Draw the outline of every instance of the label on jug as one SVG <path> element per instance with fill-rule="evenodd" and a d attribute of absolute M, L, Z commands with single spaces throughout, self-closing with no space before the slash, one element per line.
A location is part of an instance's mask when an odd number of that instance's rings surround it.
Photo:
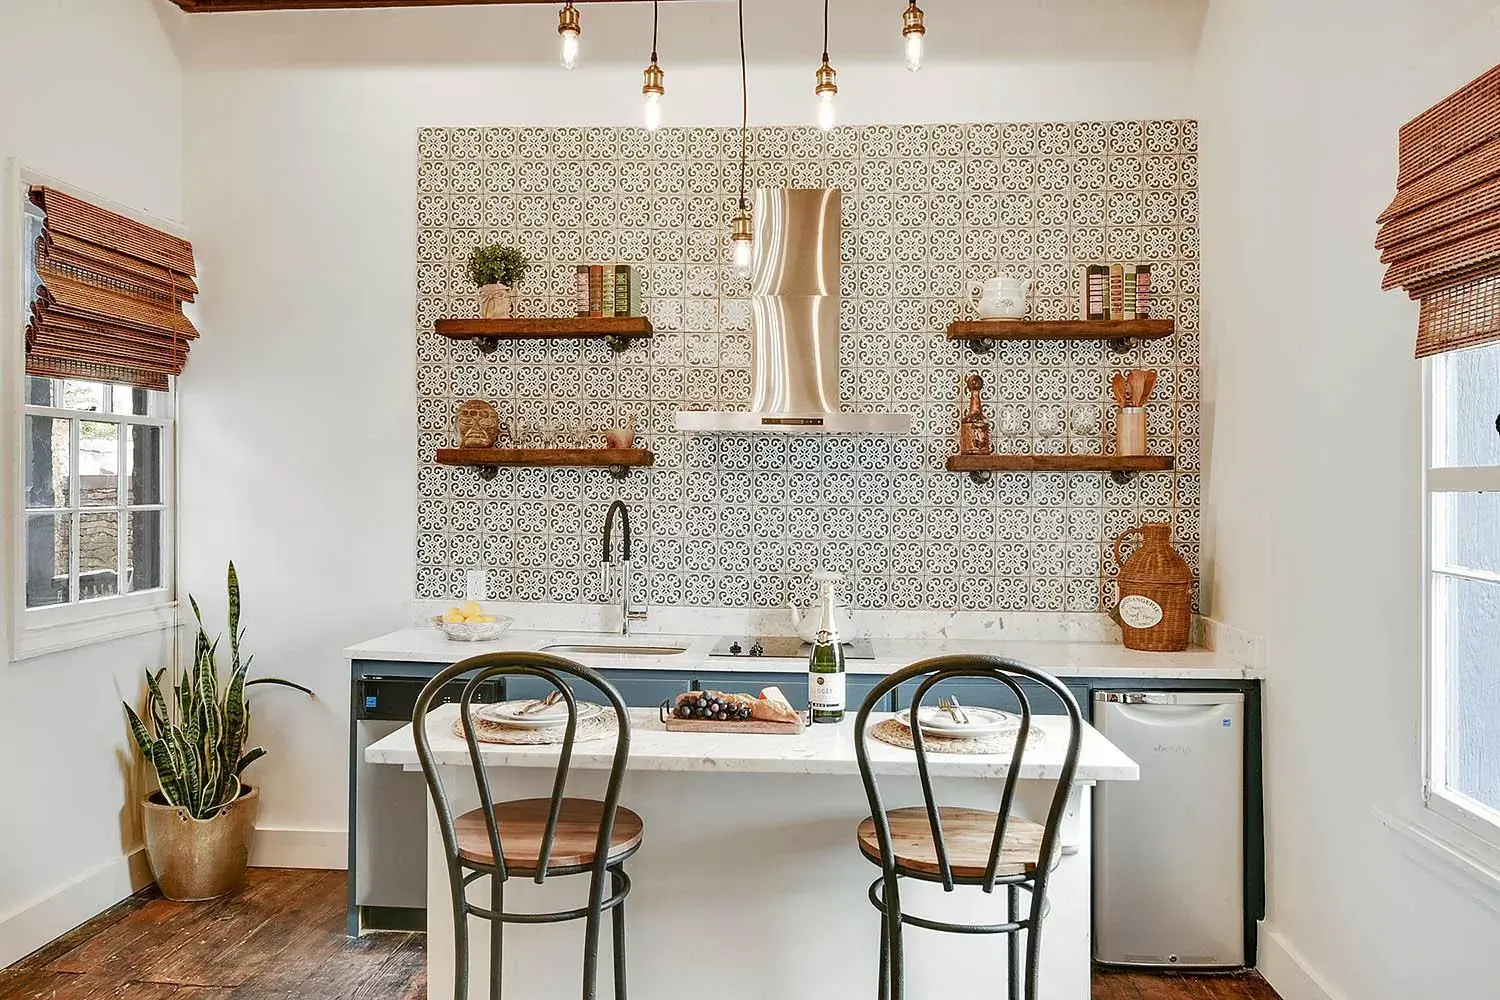
<path fill-rule="evenodd" d="M 1125 625 L 1138 629 L 1152 628 L 1163 620 L 1163 609 L 1158 603 L 1145 596 L 1131 595 L 1122 599 L 1118 607 L 1119 617 Z"/>

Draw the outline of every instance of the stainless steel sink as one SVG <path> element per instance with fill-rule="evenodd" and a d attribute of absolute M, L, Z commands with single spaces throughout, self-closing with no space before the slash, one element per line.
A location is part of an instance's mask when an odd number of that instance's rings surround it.
<path fill-rule="evenodd" d="M 679 655 L 686 652 L 686 647 L 674 645 L 580 644 L 565 643 L 543 646 L 540 651 L 568 655 L 606 655 L 629 656 L 662 656 Z"/>

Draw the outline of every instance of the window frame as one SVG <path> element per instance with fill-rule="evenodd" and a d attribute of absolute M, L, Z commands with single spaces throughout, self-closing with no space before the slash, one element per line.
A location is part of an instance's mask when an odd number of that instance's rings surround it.
<path fill-rule="evenodd" d="M 1436 525 L 1434 520 L 1435 498 L 1447 493 L 1500 492 L 1500 466 L 1460 467 L 1434 466 L 1438 408 L 1443 404 L 1438 355 L 1422 360 L 1421 481 L 1421 536 L 1422 702 L 1421 735 L 1422 753 L 1422 797 L 1425 808 L 1449 826 L 1457 828 L 1490 850 L 1500 851 L 1500 812 L 1446 786 L 1447 720 L 1446 673 L 1436 654 L 1441 638 L 1434 612 L 1434 594 L 1439 576 L 1460 579 L 1474 579 L 1500 584 L 1500 578 L 1483 572 L 1461 573 L 1434 565 Z"/>
<path fill-rule="evenodd" d="M 29 169 L 14 158 L 6 164 L 0 220 L 4 238 L 0 243 L 0 458 L 11 473 L 0 487 L 0 513 L 9 527 L 0 543 L 0 571 L 5 575 L 0 591 L 11 595 L 3 611 L 11 660 L 20 660 L 175 627 L 178 617 L 176 558 L 178 529 L 176 424 L 178 419 L 175 380 L 167 394 L 163 414 L 151 417 L 132 417 L 111 413 L 88 414 L 101 422 L 152 424 L 162 427 L 162 585 L 152 590 L 36 608 L 26 608 L 25 534 L 27 521 L 25 467 L 20 455 L 28 413 L 46 409 L 26 405 L 24 292 L 21 283 L 26 244 L 25 192 L 31 185 L 44 185 L 66 192 L 168 232 L 180 233 L 181 228 L 107 201 Z M 58 415 L 79 420 L 78 411 L 61 410 Z M 70 469 L 79 458 L 74 448 L 69 457 Z"/>

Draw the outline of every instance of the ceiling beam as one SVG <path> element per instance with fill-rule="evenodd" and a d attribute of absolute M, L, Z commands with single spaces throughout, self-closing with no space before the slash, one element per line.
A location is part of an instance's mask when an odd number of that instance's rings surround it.
<path fill-rule="evenodd" d="M 558 4 L 561 0 L 171 0 L 188 13 L 361 9 L 381 8 L 537 4 Z M 588 0 L 587 6 L 603 3 L 626 3 L 635 0 Z"/>

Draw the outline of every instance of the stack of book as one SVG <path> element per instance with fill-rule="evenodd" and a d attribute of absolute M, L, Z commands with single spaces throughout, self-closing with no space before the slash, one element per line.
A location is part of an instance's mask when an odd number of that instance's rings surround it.
<path fill-rule="evenodd" d="M 1151 303 L 1151 264 L 1116 264 L 1110 265 L 1090 265 L 1085 268 L 1083 287 L 1083 313 L 1086 320 L 1125 320 L 1149 318 Z"/>
<path fill-rule="evenodd" d="M 642 315 L 642 304 L 640 300 L 638 273 L 630 265 L 620 264 L 589 265 L 579 264 L 576 270 L 576 315 L 582 317 L 624 317 Z"/>

